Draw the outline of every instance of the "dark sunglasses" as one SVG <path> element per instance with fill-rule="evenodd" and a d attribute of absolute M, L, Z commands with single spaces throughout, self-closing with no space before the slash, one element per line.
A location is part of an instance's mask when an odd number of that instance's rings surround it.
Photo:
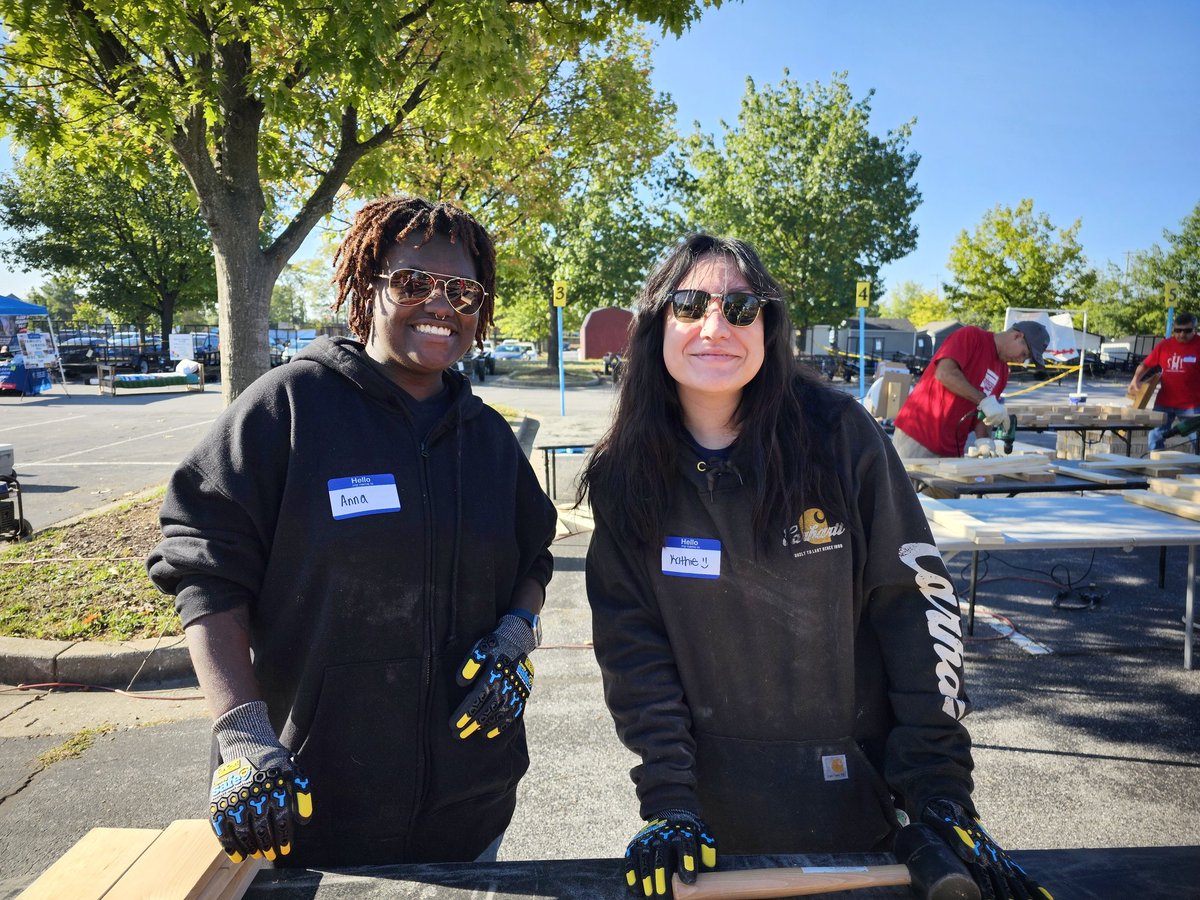
<path fill-rule="evenodd" d="M 1195 331 L 1195 327 L 1177 327 L 1173 329 L 1174 333 L 1179 334 L 1190 334 Z"/>
<path fill-rule="evenodd" d="M 416 306 L 427 302 L 440 284 L 449 303 L 458 314 L 469 316 L 478 313 L 486 295 L 483 285 L 473 279 L 436 274 L 409 268 L 400 268 L 388 274 L 380 274 L 375 276 L 387 282 L 387 294 L 392 301 L 403 306 Z"/>
<path fill-rule="evenodd" d="M 702 320 L 712 299 L 719 300 L 722 315 L 732 327 L 747 327 L 755 322 L 762 308 L 769 300 L 748 292 L 732 292 L 724 294 L 711 294 L 705 291 L 692 289 L 690 290 L 678 290 L 670 294 L 667 299 L 671 305 L 674 317 L 680 321 L 692 322 Z"/>

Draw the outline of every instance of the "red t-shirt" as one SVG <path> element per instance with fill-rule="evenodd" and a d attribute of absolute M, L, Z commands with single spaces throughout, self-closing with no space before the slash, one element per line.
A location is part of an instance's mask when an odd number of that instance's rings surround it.
<path fill-rule="evenodd" d="M 1170 336 L 1157 344 L 1143 362 L 1147 367 L 1158 366 L 1162 368 L 1160 385 L 1154 407 L 1183 410 L 1200 407 L 1200 365 L 1197 360 L 1200 355 L 1200 338 L 1194 337 L 1186 344 Z"/>
<path fill-rule="evenodd" d="M 944 457 L 960 457 L 968 436 L 973 435 L 976 418 L 962 418 L 976 409 L 976 404 L 951 392 L 936 378 L 935 369 L 940 359 L 949 358 L 957 364 L 968 381 L 986 394 L 998 397 L 1007 385 L 1008 367 L 998 356 L 993 333 L 975 326 L 966 326 L 953 333 L 944 343 L 901 408 L 895 420 L 895 426 L 932 452 Z"/>

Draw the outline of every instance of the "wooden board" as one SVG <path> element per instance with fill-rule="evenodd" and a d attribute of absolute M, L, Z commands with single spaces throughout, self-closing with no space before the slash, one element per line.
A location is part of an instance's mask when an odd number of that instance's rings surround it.
<path fill-rule="evenodd" d="M 18 900 L 100 900 L 128 869 L 161 834 L 158 829 L 94 828 L 85 835 L 20 894 Z"/>
<path fill-rule="evenodd" d="M 949 533 L 972 540 L 1002 537 L 1003 529 L 997 526 L 991 526 L 965 512 L 958 510 L 941 508 L 928 504 L 925 508 L 927 518 L 935 522 Z"/>
<path fill-rule="evenodd" d="M 1160 377 L 1160 373 L 1155 373 L 1142 379 L 1141 386 L 1139 390 L 1132 395 L 1132 407 L 1138 409 L 1143 409 L 1147 407 L 1159 383 Z"/>
<path fill-rule="evenodd" d="M 1102 484 L 1116 484 L 1128 481 L 1129 477 L 1109 474 L 1099 470 L 1088 470 L 1070 466 L 1052 465 L 1051 470 L 1059 475 L 1075 478 Z"/>
<path fill-rule="evenodd" d="M 266 863 L 261 860 L 249 860 L 235 865 L 222 851 L 207 820 L 176 820 L 163 830 L 102 828 L 93 829 L 71 848 L 20 896 L 19 900 L 40 900 L 44 898 L 70 898 L 74 900 L 126 900 L 237 900 L 243 895 L 257 873 Z"/>
<path fill-rule="evenodd" d="M 1181 499 L 1200 504 L 1200 483 L 1192 483 L 1182 482 L 1176 479 L 1150 478 L 1148 482 L 1150 491 L 1166 496 L 1177 497 Z"/>
<path fill-rule="evenodd" d="M 1157 475 L 1174 475 L 1183 471 L 1179 464 L 1173 461 L 1164 461 L 1140 459 L 1136 459 L 1118 454 L 1104 453 L 1091 453 L 1088 458 L 1078 464 L 1081 469 L 1101 468 L 1145 471 Z"/>
<path fill-rule="evenodd" d="M 1200 521 L 1200 504 L 1148 491 L 1122 491 L 1123 499 L 1136 504 L 1192 520 Z"/>
<path fill-rule="evenodd" d="M 1150 460 L 1169 462 L 1179 465 L 1195 466 L 1200 465 L 1200 455 L 1191 454 L 1180 451 L 1168 450 L 1158 450 L 1150 452 Z"/>

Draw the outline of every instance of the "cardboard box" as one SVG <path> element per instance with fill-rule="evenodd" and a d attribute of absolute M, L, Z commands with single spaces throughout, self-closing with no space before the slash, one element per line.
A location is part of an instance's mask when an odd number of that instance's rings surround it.
<path fill-rule="evenodd" d="M 1147 377 L 1142 380 L 1141 388 L 1132 397 L 1132 406 L 1136 409 L 1144 409 L 1149 407 L 1150 401 L 1158 385 L 1160 378 L 1160 374 L 1156 373 Z"/>
<path fill-rule="evenodd" d="M 880 393 L 876 416 L 881 419 L 890 420 L 895 418 L 908 395 L 911 387 L 912 376 L 906 369 L 901 372 L 893 371 L 885 371 L 880 378 Z"/>

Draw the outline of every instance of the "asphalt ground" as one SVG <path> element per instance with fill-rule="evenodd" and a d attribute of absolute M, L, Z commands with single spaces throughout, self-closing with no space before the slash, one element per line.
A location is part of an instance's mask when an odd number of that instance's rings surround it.
<path fill-rule="evenodd" d="M 977 601 L 983 614 L 967 647 L 967 686 L 974 708 L 967 720 L 975 743 L 976 799 L 988 828 L 1003 845 L 1016 849 L 1186 846 L 1200 852 L 1200 672 L 1182 669 L 1182 617 L 1186 572 L 1184 549 L 1167 550 L 1166 585 L 1159 589 L 1157 549 L 994 553 L 986 557 Z M 12 896 L 93 826 L 163 827 L 174 819 L 203 816 L 207 779 L 209 718 L 194 686 L 131 696 L 103 692 L 0 691 L 0 898 Z M 582 568 L 589 534 L 582 520 L 555 541 L 556 571 L 546 599 L 545 645 L 537 654 L 537 683 L 527 716 L 532 761 L 500 860 L 615 858 L 639 823 L 628 769 L 636 760 L 617 742 L 602 696 L 592 650 Z M 23 424 L 42 423 L 11 434 L 10 400 L 0 400 L 0 443 L 19 435 L 43 455 L 18 451 L 17 468 L 25 481 L 23 461 L 92 461 L 120 446 L 166 468 L 141 467 L 140 479 L 127 472 L 107 490 L 139 490 L 166 478 L 168 449 L 181 456 L 202 431 L 206 395 L 163 395 L 163 401 L 131 396 L 143 417 L 126 408 L 111 412 L 119 429 L 94 405 L 53 398 L 38 411 L 32 398 L 16 405 Z M 541 424 L 532 444 L 591 443 L 604 429 L 613 392 L 609 386 L 567 389 L 564 416 L 555 390 L 506 385 L 500 380 L 480 387 L 484 399 L 528 410 Z M 79 484 L 47 495 L 79 493 L 83 505 L 104 503 L 101 467 L 31 469 L 30 483 Z M 1089 609 L 1055 608 L 1053 598 L 1067 580 L 1095 588 L 1101 602 Z M 101 731 L 79 756 L 43 765 L 37 756 L 89 728 Z M 57 442 L 41 431 L 83 425 L 75 415 L 95 416 L 91 428 Z M 1056 885 L 1053 872 L 1036 872 L 1060 899 L 1072 896 L 1069 885 Z M 559 458 L 560 496 L 578 460 Z M 1014 631 L 1052 652 L 1032 654 L 1011 635 Z M 961 588 L 966 584 L 961 557 L 950 562 Z M 531 458 L 541 475 L 540 453 Z"/>

